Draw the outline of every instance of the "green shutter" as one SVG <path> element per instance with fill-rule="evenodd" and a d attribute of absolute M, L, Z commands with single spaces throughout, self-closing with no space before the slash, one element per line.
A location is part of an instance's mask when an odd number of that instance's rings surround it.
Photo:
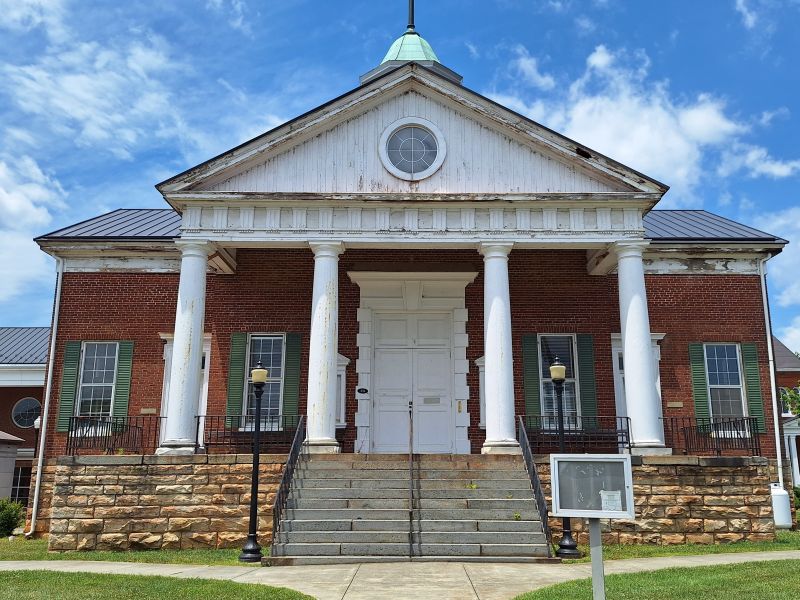
<path fill-rule="evenodd" d="M 522 336 L 523 370 L 523 378 L 525 402 L 526 416 L 537 416 L 541 414 L 538 339 L 537 334 L 527 334 Z"/>
<path fill-rule="evenodd" d="M 242 413 L 244 398 L 244 388 L 246 380 L 246 368 L 248 333 L 232 333 L 229 361 L 226 413 L 226 427 L 232 427 L 239 421 L 234 417 L 239 417 Z"/>
<path fill-rule="evenodd" d="M 79 341 L 70 341 L 65 344 L 60 391 L 57 424 L 57 432 L 68 432 L 71 417 L 75 415 L 75 404 L 77 388 L 80 357 L 82 343 Z"/>
<path fill-rule="evenodd" d="M 708 394 L 704 347 L 702 343 L 689 343 L 689 355 L 691 376 L 695 413 L 695 417 L 699 419 L 708 419 L 710 416 L 710 400 Z"/>
<path fill-rule="evenodd" d="M 746 395 L 748 407 L 748 413 L 750 417 L 757 418 L 758 426 L 758 432 L 766 432 L 763 402 L 759 369 L 757 346 L 753 343 L 742 343 L 740 347 L 744 372 L 744 378 Z"/>
<path fill-rule="evenodd" d="M 593 342 L 593 336 L 586 334 L 578 334 L 576 337 L 578 358 L 577 363 L 581 413 L 583 426 L 588 428 L 596 426 L 597 408 L 597 395 L 595 375 L 595 360 Z"/>
<path fill-rule="evenodd" d="M 128 412 L 131 384 L 133 345 L 133 341 L 120 341 L 118 344 L 118 354 L 117 361 L 116 378 L 113 402 L 112 416 L 116 418 L 123 418 L 128 416 Z"/>
<path fill-rule="evenodd" d="M 283 387 L 283 403 L 282 414 L 285 416 L 298 416 L 301 361 L 301 337 L 299 333 L 286 333 L 286 340 Z"/>

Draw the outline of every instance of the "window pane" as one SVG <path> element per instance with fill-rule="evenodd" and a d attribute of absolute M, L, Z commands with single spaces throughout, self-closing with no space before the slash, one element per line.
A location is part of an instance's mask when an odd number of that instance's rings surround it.
<path fill-rule="evenodd" d="M 84 344 L 81 380 L 78 401 L 78 416 L 96 417 L 110 416 L 113 392 L 113 386 L 115 381 L 117 344 L 113 342 L 93 343 Z"/>
<path fill-rule="evenodd" d="M 724 385 L 737 386 L 741 385 L 736 345 L 732 344 L 724 345 L 706 345 L 706 362 L 708 377 L 709 386 Z"/>
<path fill-rule="evenodd" d="M 563 413 L 565 417 L 573 417 L 577 416 L 577 407 L 576 386 L 574 381 L 565 381 L 563 388 Z M 548 416 L 557 416 L 558 409 L 556 403 L 554 385 L 551 381 L 544 381 L 543 384 L 544 393 L 543 398 L 543 415 Z"/>
<path fill-rule="evenodd" d="M 744 412 L 742 400 L 742 393 L 740 388 L 710 388 L 712 417 L 740 417 L 744 416 Z"/>
<path fill-rule="evenodd" d="M 255 367 L 259 361 L 268 372 L 268 379 L 278 379 L 282 377 L 283 359 L 283 336 L 253 336 L 251 340 L 249 363 L 251 369 Z"/>
<path fill-rule="evenodd" d="M 549 379 L 549 368 L 557 356 L 566 367 L 566 378 L 570 379 L 574 378 L 574 372 L 572 346 L 572 336 L 543 336 L 540 338 L 541 354 L 541 371 L 543 379 Z"/>

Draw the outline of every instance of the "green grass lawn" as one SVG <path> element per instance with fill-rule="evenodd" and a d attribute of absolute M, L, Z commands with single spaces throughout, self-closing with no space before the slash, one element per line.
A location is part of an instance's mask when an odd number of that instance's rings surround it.
<path fill-rule="evenodd" d="M 634 558 L 642 558 L 668 556 L 733 553 L 761 551 L 800 550 L 800 531 L 779 531 L 775 542 L 742 542 L 713 545 L 704 545 L 692 544 L 665 546 L 643 545 L 616 545 L 604 544 L 604 560 L 612 560 Z M 590 562 L 588 546 L 579 546 L 580 551 L 584 554 L 583 558 L 568 562 Z"/>
<path fill-rule="evenodd" d="M 797 600 L 800 596 L 800 561 L 792 560 L 709 567 L 689 568 L 677 568 L 626 575 L 611 575 L 606 577 L 606 595 L 611 600 L 716 600 L 730 596 L 740 599 L 777 600 Z M 586 579 L 549 587 L 520 596 L 515 600 L 592 600 L 591 580 Z"/>
<path fill-rule="evenodd" d="M 0 600 L 40 600 L 57 598 L 63 600 L 160 600 L 166 598 L 190 598 L 197 600 L 315 600 L 311 597 L 285 588 L 198 579 L 178 579 L 165 577 L 108 575 L 38 571 L 9 571 L 0 573 Z"/>
<path fill-rule="evenodd" d="M 12 541 L 2 538 L 0 542 L 0 561 L 21 560 L 74 560 L 152 563 L 194 564 L 207 565 L 234 565 L 247 566 L 247 563 L 241 563 L 237 560 L 240 553 L 240 549 L 207 550 L 203 549 L 181 550 L 151 550 L 119 552 L 114 551 L 48 552 L 47 541 L 42 539 L 28 540 L 17 538 Z M 266 556 L 269 551 L 268 547 L 262 550 Z"/>

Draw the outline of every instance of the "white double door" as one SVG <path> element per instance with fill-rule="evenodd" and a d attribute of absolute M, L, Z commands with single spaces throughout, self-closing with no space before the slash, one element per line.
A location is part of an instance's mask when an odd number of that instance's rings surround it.
<path fill-rule="evenodd" d="M 451 453 L 455 451 L 455 419 L 452 396 L 453 367 L 452 358 L 452 323 L 450 314 L 403 313 L 379 314 L 373 320 L 374 334 L 372 451 L 379 453 L 405 453 L 409 451 L 410 428 L 413 428 L 413 452 L 418 453 Z"/>

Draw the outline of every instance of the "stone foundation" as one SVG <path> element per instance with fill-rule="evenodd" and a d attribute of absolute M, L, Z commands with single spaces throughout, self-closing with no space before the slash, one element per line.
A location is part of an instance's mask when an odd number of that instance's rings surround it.
<path fill-rule="evenodd" d="M 44 510 L 41 516 L 41 528 L 49 521 L 49 550 L 99 550 L 221 548 L 241 546 L 248 528 L 252 461 L 250 455 L 148 456 L 106 456 L 60 457 L 55 465 L 48 464 L 42 496 L 49 500 L 49 516 Z M 259 502 L 259 539 L 263 545 L 271 543 L 272 527 L 271 509 L 281 476 L 286 455 L 261 455 Z"/>
<path fill-rule="evenodd" d="M 199 455 L 195 456 L 106 456 L 62 457 L 45 465 L 37 533 L 49 533 L 49 550 L 114 550 L 171 548 L 220 548 L 241 546 L 248 530 L 251 455 Z M 773 461 L 763 458 L 712 458 L 677 456 L 633 457 L 636 519 L 604 522 L 605 543 L 678 544 L 773 540 L 775 536 L 769 483 L 777 478 Z M 286 455 L 261 455 L 259 540 L 265 545 L 271 543 L 272 527 L 271 509 Z M 537 466 L 549 501 L 550 485 L 548 457 L 538 457 Z M 586 523 L 579 519 L 571 520 L 578 542 L 588 543 Z M 549 519 L 555 541 L 560 537 L 560 519 Z"/>
<path fill-rule="evenodd" d="M 777 472 L 772 460 L 758 457 L 715 458 L 684 456 L 633 456 L 632 460 L 636 520 L 603 521 L 604 543 L 665 545 L 690 543 L 707 544 L 743 541 L 771 541 L 776 539 L 769 483 L 777 480 Z M 550 504 L 549 457 L 537 457 L 537 468 Z M 574 517 L 571 524 L 578 543 L 588 543 L 588 522 Z M 554 543 L 561 538 L 561 519 L 551 517 L 550 522 Z"/>

